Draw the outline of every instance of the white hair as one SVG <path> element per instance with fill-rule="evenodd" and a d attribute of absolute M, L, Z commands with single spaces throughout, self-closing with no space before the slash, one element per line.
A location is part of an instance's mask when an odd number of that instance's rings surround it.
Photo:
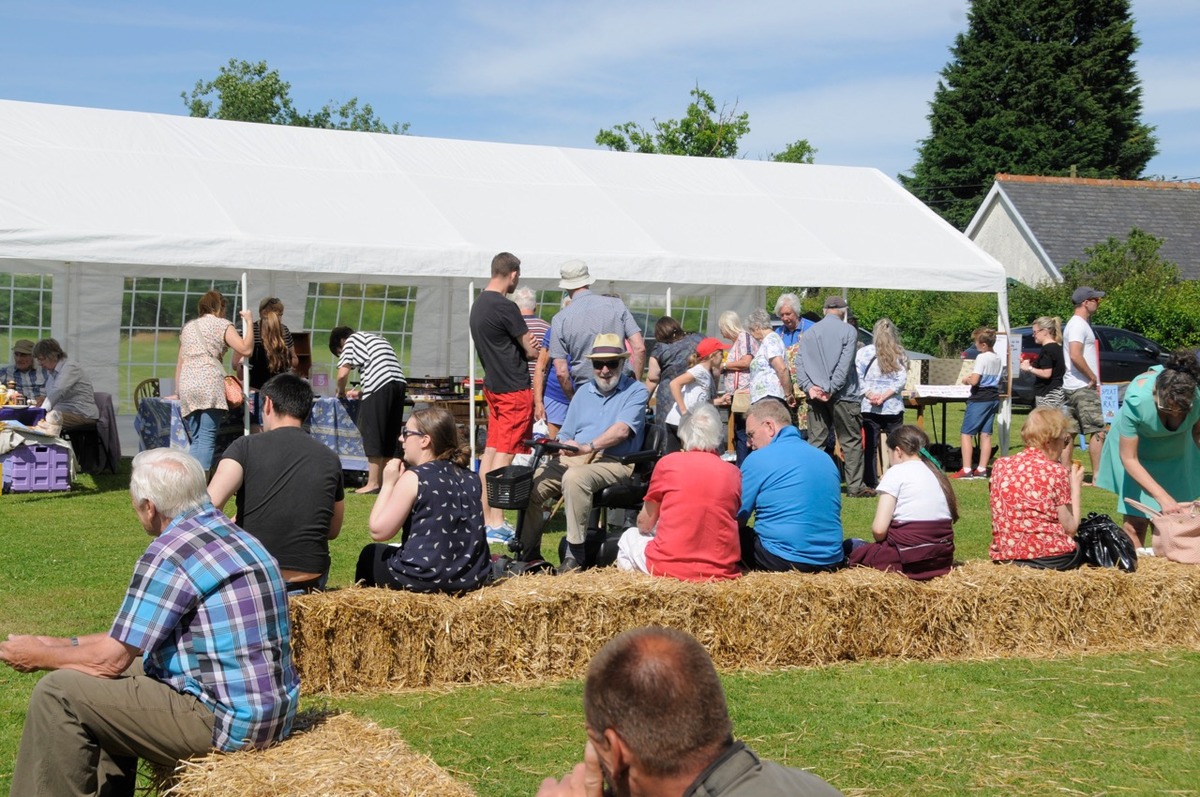
<path fill-rule="evenodd" d="M 778 296 L 774 309 L 774 314 L 779 315 L 784 306 L 791 306 L 794 312 L 799 315 L 802 304 L 798 296 L 793 293 L 785 293 Z"/>
<path fill-rule="evenodd" d="M 712 404 L 702 403 L 692 408 L 682 420 L 678 429 L 678 435 L 684 451 L 697 451 L 716 452 L 726 433 L 718 412 Z"/>
<path fill-rule="evenodd" d="M 736 311 L 728 310 L 721 313 L 718 318 L 718 329 L 722 335 L 730 339 L 737 337 L 744 331 L 739 314 Z"/>
<path fill-rule="evenodd" d="M 186 452 L 168 448 L 157 448 L 138 453 L 133 460 L 133 470 L 130 482 L 130 493 L 134 504 L 140 508 L 147 500 L 153 503 L 160 514 L 168 518 L 175 518 L 187 511 L 200 507 L 209 501 L 204 471 L 197 460 Z"/>
<path fill-rule="evenodd" d="M 513 300 L 522 311 L 531 311 L 536 308 L 537 304 L 536 294 L 531 288 L 525 287 L 519 287 L 513 294 Z"/>
<path fill-rule="evenodd" d="M 756 308 L 747 315 L 746 322 L 746 328 L 748 331 L 763 330 L 772 330 L 772 323 L 769 315 L 763 308 Z"/>

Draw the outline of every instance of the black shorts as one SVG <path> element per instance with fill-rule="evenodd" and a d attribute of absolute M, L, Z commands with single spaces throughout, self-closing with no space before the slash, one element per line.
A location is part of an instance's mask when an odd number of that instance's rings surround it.
<path fill-rule="evenodd" d="M 362 400 L 356 421 L 362 440 L 365 457 L 378 457 L 390 458 L 396 456 L 399 445 L 398 439 L 404 423 L 403 415 L 406 390 L 406 382 L 393 381 L 386 384 Z"/>

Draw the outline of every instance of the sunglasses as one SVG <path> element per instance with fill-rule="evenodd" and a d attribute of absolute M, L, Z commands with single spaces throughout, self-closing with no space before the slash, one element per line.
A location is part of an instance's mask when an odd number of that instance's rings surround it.
<path fill-rule="evenodd" d="M 599 371 L 606 369 L 612 370 L 616 370 L 620 368 L 623 362 L 621 359 L 614 359 L 610 360 L 592 360 L 592 366 L 594 370 Z"/>
<path fill-rule="evenodd" d="M 425 433 L 417 430 L 411 430 L 406 428 L 401 430 L 400 434 L 400 438 L 403 440 L 409 437 L 414 436 L 424 436 Z"/>

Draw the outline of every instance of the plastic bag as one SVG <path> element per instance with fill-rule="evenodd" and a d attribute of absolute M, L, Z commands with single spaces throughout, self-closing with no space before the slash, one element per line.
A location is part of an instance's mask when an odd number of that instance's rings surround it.
<path fill-rule="evenodd" d="M 1081 522 L 1076 535 L 1076 541 L 1082 553 L 1084 562 L 1090 566 L 1103 567 L 1115 567 L 1124 572 L 1134 572 L 1137 568 L 1137 557 L 1136 550 L 1129 536 L 1107 514 L 1089 513 Z"/>

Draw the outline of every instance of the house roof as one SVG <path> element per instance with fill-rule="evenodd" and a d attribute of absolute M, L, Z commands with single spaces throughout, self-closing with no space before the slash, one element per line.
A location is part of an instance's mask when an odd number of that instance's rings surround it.
<path fill-rule="evenodd" d="M 1162 239 L 1161 256 L 1177 265 L 1185 279 L 1200 279 L 1200 183 L 1189 183 L 1030 176 L 996 174 L 996 190 L 1032 234 L 1058 271 L 1073 259 L 1085 260 L 1085 250 L 1112 237 L 1125 239 L 1133 226 Z"/>

